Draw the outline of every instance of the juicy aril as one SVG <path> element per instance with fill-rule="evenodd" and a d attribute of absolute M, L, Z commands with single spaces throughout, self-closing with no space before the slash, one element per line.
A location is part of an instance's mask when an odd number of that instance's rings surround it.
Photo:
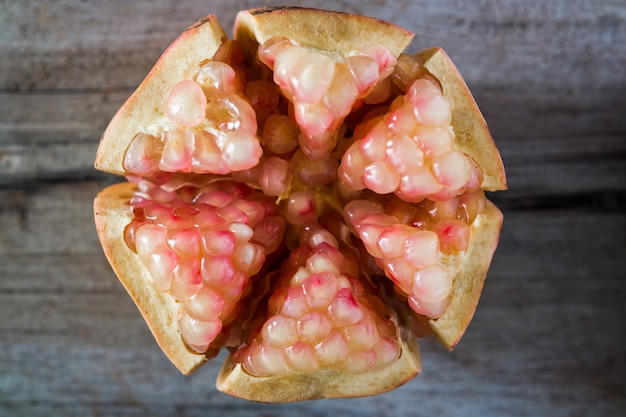
<path fill-rule="evenodd" d="M 440 48 L 429 49 L 413 56 L 402 53 L 414 35 L 406 30 L 372 18 L 294 7 L 242 11 L 236 19 L 234 40 L 228 40 L 212 15 L 189 28 L 169 47 L 141 85 L 116 114 L 104 134 L 96 158 L 96 168 L 124 176 L 129 180 L 103 190 L 95 200 L 96 226 L 108 260 L 143 315 L 160 347 L 181 372 L 187 375 L 224 347 L 231 352 L 218 378 L 217 389 L 240 397 L 267 402 L 370 395 L 393 389 L 416 375 L 421 368 L 415 337 L 433 332 L 451 350 L 457 343 L 473 315 L 499 235 L 502 215 L 485 197 L 483 190 L 506 189 L 503 165 L 480 112 L 452 62 Z"/>

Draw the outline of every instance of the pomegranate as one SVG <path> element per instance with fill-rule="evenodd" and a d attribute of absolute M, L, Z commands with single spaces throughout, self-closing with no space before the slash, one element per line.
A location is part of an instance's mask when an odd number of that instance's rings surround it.
<path fill-rule="evenodd" d="M 438 47 L 411 56 L 403 52 L 414 34 L 381 20 L 343 13 L 288 7 L 243 11 L 237 15 L 233 40 L 229 40 L 213 15 L 188 28 L 165 52 L 142 83 L 115 115 L 102 137 L 95 163 L 97 169 L 127 177 L 127 181 L 105 188 L 94 202 L 97 231 L 109 262 L 141 312 L 162 350 L 182 373 L 189 374 L 224 348 L 231 352 L 216 382 L 219 390 L 246 399 L 268 402 L 371 395 L 391 390 L 415 376 L 422 369 L 416 339 L 433 332 L 449 350 L 455 347 L 471 320 L 498 238 L 503 216 L 483 193 L 507 188 L 502 161 L 473 98 L 450 58 Z"/>

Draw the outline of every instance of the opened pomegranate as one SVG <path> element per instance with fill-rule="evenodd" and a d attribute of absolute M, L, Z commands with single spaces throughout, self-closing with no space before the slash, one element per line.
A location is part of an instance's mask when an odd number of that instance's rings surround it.
<path fill-rule="evenodd" d="M 188 374 L 225 347 L 231 353 L 217 381 L 219 390 L 247 399 L 270 402 L 370 395 L 394 389 L 417 374 L 421 368 L 415 337 L 433 332 L 452 350 L 472 318 L 498 238 L 502 217 L 483 192 L 507 188 L 502 163 L 483 119 L 456 68 L 441 49 L 432 48 L 413 56 L 402 52 L 412 38 L 411 32 L 375 19 L 341 13 L 298 8 L 272 8 L 241 12 L 236 19 L 234 40 L 229 40 L 211 15 L 184 32 L 163 55 L 149 75 L 113 118 L 100 143 L 95 167 L 129 179 L 102 191 L 95 200 L 96 226 L 107 258 L 146 320 L 161 348 L 182 373 Z"/>

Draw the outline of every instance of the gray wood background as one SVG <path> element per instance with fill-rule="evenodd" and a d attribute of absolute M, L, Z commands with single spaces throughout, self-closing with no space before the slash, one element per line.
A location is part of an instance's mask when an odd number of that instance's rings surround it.
<path fill-rule="evenodd" d="M 400 24 L 418 33 L 410 51 L 440 45 L 453 57 L 475 94 L 501 150 L 511 190 L 491 196 L 506 213 L 502 237 L 475 319 L 457 349 L 450 354 L 430 340 L 423 343 L 424 372 L 396 391 L 373 398 L 309 402 L 285 405 L 262 405 L 238 400 L 216 392 L 213 386 L 219 360 L 186 379 L 174 369 L 156 347 L 144 323 L 106 263 L 95 234 L 91 205 L 95 192 L 118 179 L 92 169 L 97 142 L 109 119 L 179 32 L 203 15 L 215 12 L 225 28 L 230 28 L 237 10 L 275 2 L 198 0 L 194 1 L 0 1 L 0 416 L 328 416 L 587 416 L 626 415 L 626 302 L 626 3 L 622 0 L 539 0 L 465 1 L 379 0 L 291 1 L 295 5 L 317 6 L 375 16 Z"/>

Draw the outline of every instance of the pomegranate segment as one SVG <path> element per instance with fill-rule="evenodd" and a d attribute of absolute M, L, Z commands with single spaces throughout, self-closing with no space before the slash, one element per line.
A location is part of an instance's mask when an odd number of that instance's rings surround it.
<path fill-rule="evenodd" d="M 392 103 L 390 111 L 374 124 L 370 121 L 364 121 L 368 125 L 361 128 L 360 133 L 363 137 L 354 141 L 343 157 L 339 171 L 339 178 L 349 187 L 355 190 L 368 189 L 378 194 L 394 193 L 404 200 L 411 202 L 418 202 L 426 198 L 434 200 L 444 200 L 467 191 L 478 189 L 483 175 L 465 154 L 453 148 L 454 133 L 450 125 L 451 119 L 450 107 L 443 97 L 440 87 L 428 78 L 423 77 L 413 80 L 398 106 L 398 98 Z"/>
<path fill-rule="evenodd" d="M 147 177 L 153 176 L 160 172 L 180 172 L 200 174 L 226 174 L 252 168 L 257 165 L 263 152 L 257 132 L 257 120 L 255 110 L 245 97 L 234 68 L 224 62 L 211 61 L 201 66 L 195 76 L 195 80 L 182 80 L 173 87 L 164 105 L 164 113 L 168 121 L 174 125 L 150 127 L 152 134 L 141 132 L 134 138 L 124 157 L 124 168 L 129 174 Z M 260 94 L 260 90 L 251 94 Z"/>
<path fill-rule="evenodd" d="M 284 230 L 284 223 L 271 216 L 276 213 L 277 207 L 263 195 L 259 195 L 249 188 L 238 186 L 241 195 L 228 194 L 218 188 L 222 185 L 212 184 L 194 191 L 192 198 L 187 201 L 177 192 L 164 193 L 162 188 L 143 181 L 140 185 L 144 192 L 135 197 L 131 203 L 134 208 L 135 220 L 128 225 L 125 235 L 130 248 L 134 248 L 159 288 L 182 302 L 179 314 L 179 327 L 183 338 L 189 347 L 197 352 L 205 352 L 221 331 L 223 322 L 233 318 L 225 316 L 240 299 L 250 278 L 260 271 L 267 256 L 277 249 Z M 263 240 L 254 240 L 255 235 L 260 236 Z"/>
<path fill-rule="evenodd" d="M 356 56 L 337 61 L 321 53 L 311 52 L 296 43 L 285 38 L 272 38 L 259 47 L 259 60 L 273 71 L 273 80 L 287 98 L 294 106 L 295 119 L 301 131 L 300 144 L 302 150 L 307 157 L 314 160 L 324 157 L 334 148 L 337 139 L 334 133 L 359 100 L 367 97 L 378 83 L 390 75 L 397 59 L 383 45 L 368 45 L 357 52 Z M 387 95 L 379 101 L 386 99 Z"/>
<path fill-rule="evenodd" d="M 384 367 L 397 360 L 400 354 L 396 323 L 383 317 L 386 312 L 376 311 L 377 301 L 374 296 L 364 291 L 357 277 L 353 277 L 348 274 L 344 255 L 335 242 L 327 243 L 327 232 L 315 226 L 315 231 L 307 238 L 308 242 L 322 242 L 317 244 L 304 243 L 294 251 L 283 267 L 285 273 L 279 278 L 278 285 L 270 299 L 269 317 L 260 329 L 250 335 L 247 344 L 239 348 L 234 355 L 234 360 L 241 363 L 245 371 L 254 376 L 263 377 L 313 372 L 321 367 L 356 373 L 361 373 Z"/>

